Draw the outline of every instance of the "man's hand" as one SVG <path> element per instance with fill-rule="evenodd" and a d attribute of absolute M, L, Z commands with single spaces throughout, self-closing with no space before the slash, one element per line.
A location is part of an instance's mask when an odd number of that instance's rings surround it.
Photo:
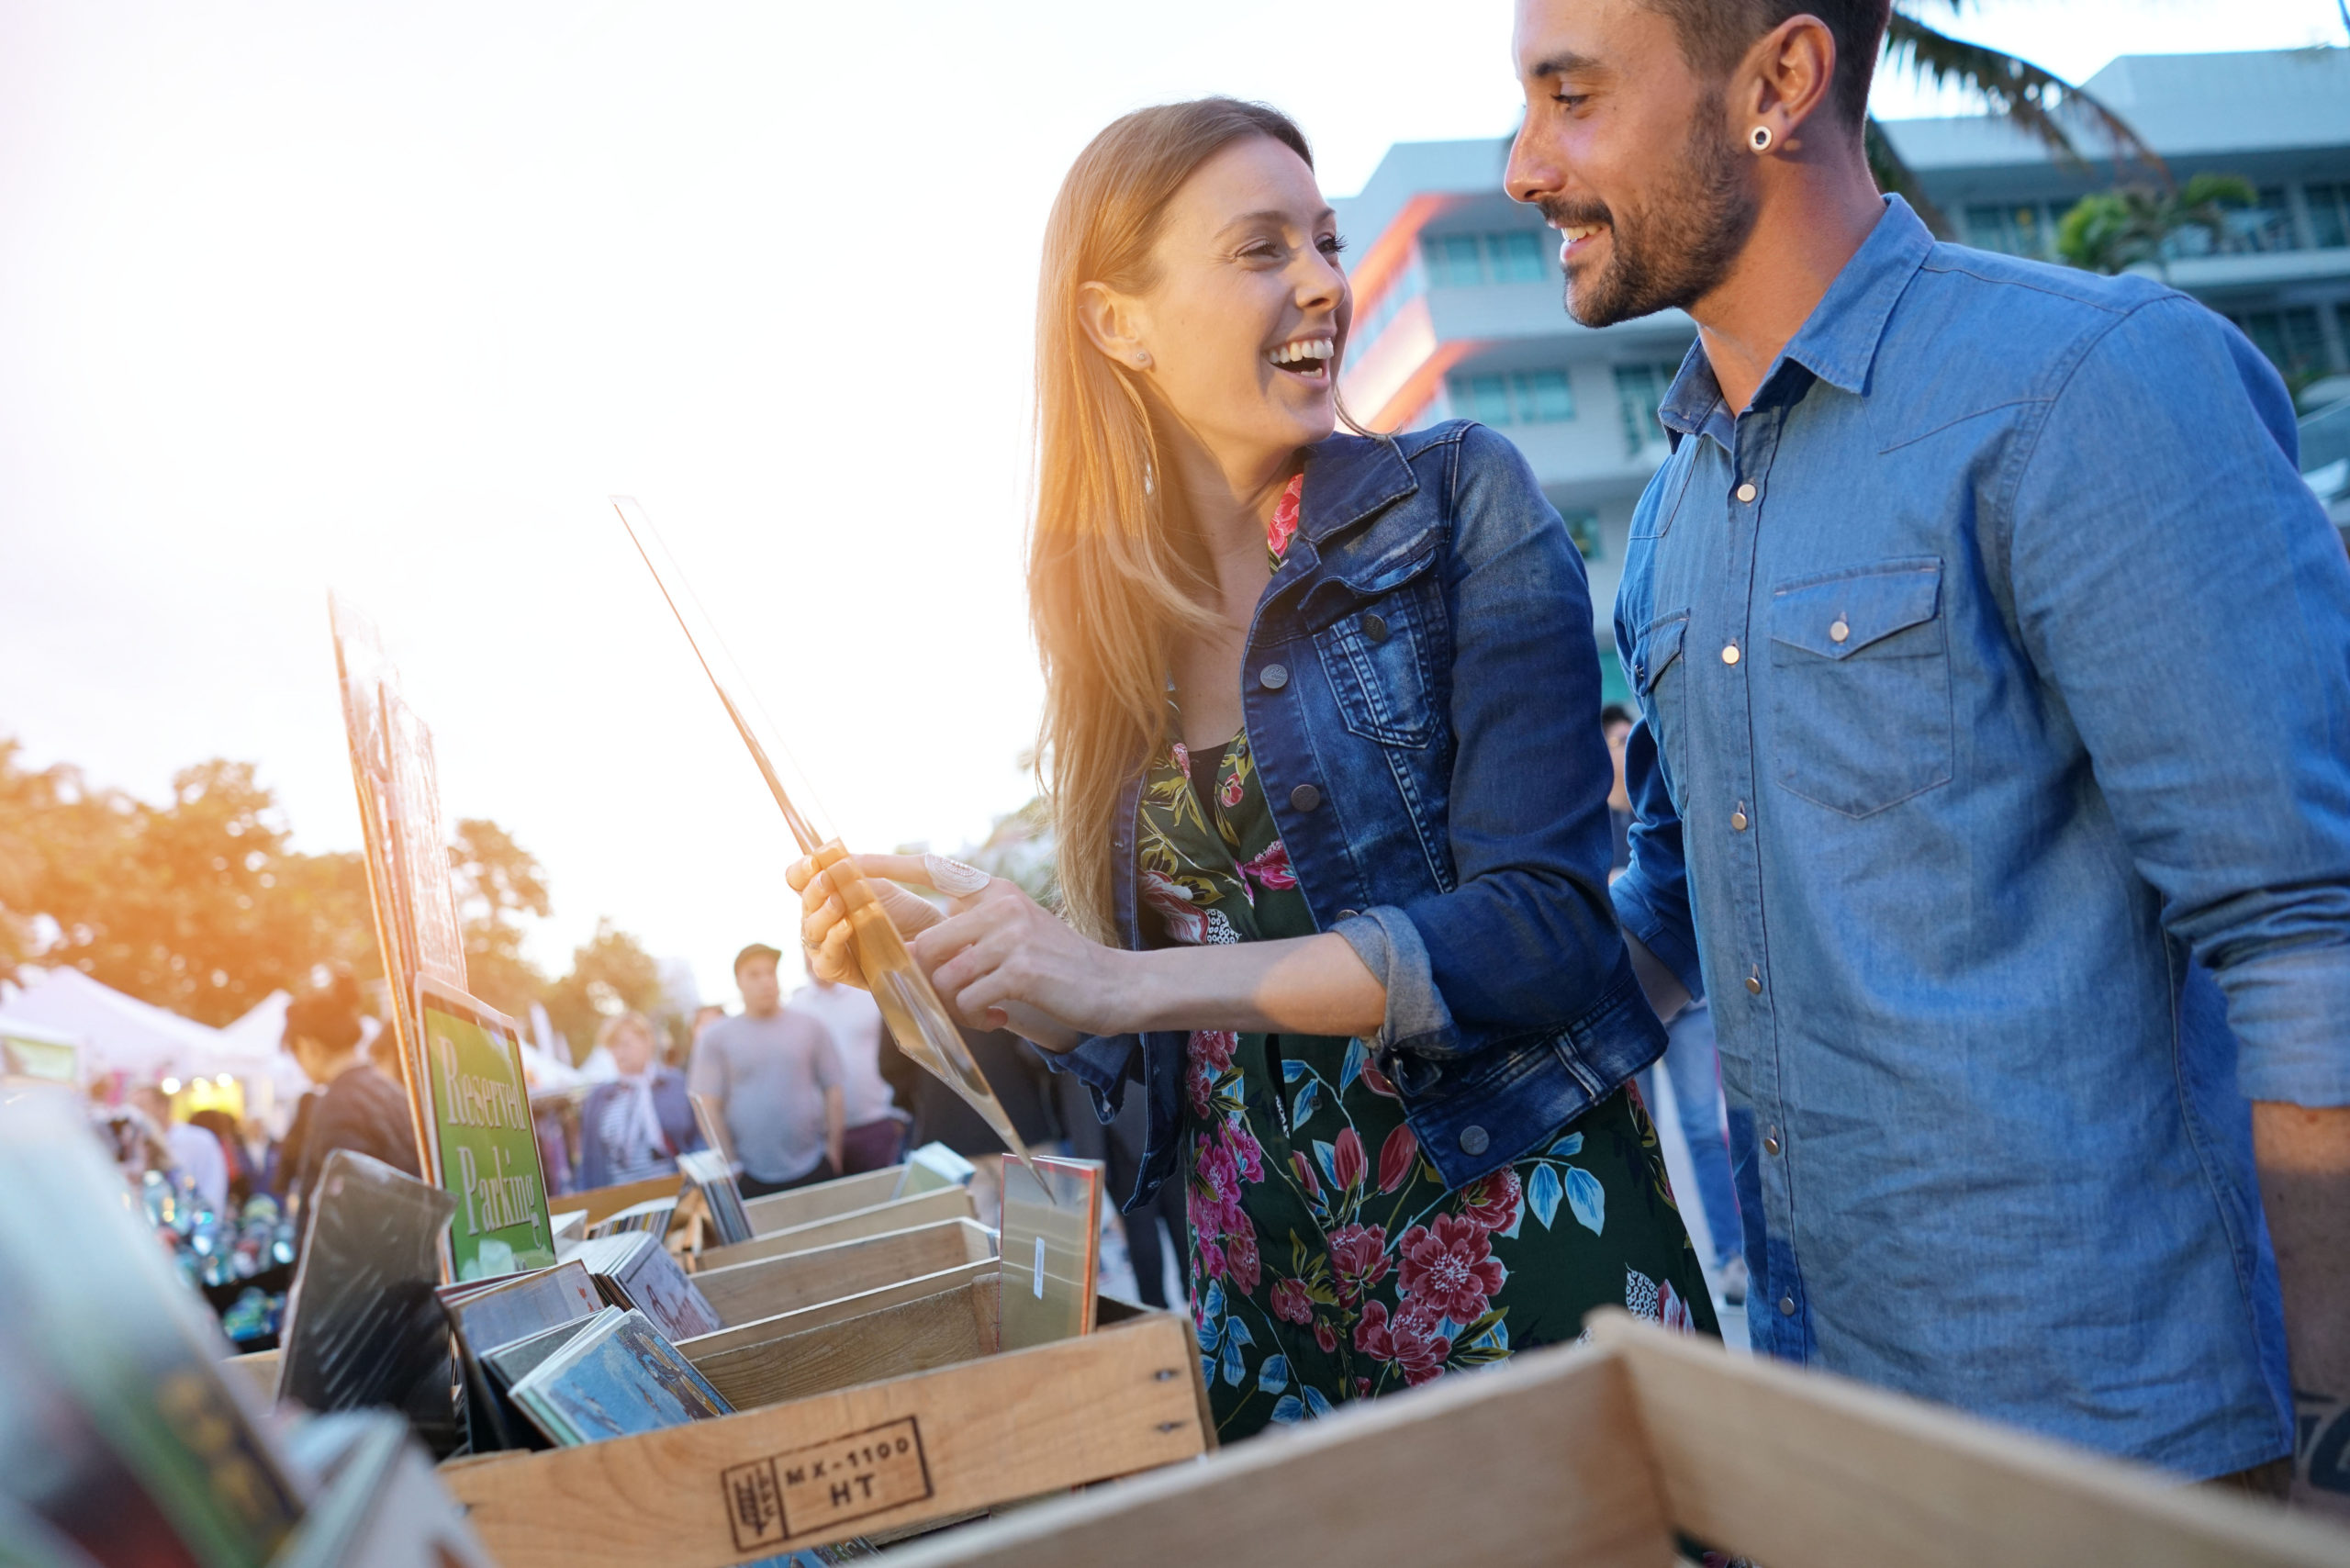
<path fill-rule="evenodd" d="M 2255 1156 L 2281 1284 L 2297 1415 L 2292 1502 L 2350 1523 L 2350 1107 L 2314 1108 L 2261 1101 L 2253 1106 Z"/>

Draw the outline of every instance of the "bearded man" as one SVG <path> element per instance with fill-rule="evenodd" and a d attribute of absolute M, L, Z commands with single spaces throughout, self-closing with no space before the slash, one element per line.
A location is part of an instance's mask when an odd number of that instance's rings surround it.
<path fill-rule="evenodd" d="M 1641 711 L 1627 756 L 1636 818 L 1617 910 L 1659 1011 L 1709 994 L 1733 1106 L 1756 1348 L 2197 1476 L 2345 1506 L 2350 1496 L 2350 564 L 2296 468 L 2292 409 L 2277 375 L 2238 332 L 2191 299 L 2141 277 L 2109 279 L 1942 244 L 1869 174 L 1862 127 L 1887 0 L 1519 0 L 1515 43 L 1528 105 L 1505 178 L 1561 232 L 1568 311 L 1591 327 L 1679 307 L 1700 330 L 1661 413 L 1673 447 L 1636 510 L 1615 623 Z"/>

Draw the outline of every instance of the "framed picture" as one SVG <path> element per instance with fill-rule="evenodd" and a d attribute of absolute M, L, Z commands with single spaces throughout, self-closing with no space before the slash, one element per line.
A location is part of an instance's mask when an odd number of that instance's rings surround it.
<path fill-rule="evenodd" d="M 437 1159 L 436 1181 L 457 1204 L 449 1229 L 452 1279 L 464 1282 L 555 1263 L 551 1215 L 520 1052 L 518 1025 L 462 991 L 427 976 L 416 981 L 416 1013 L 421 1034 L 420 1096 Z"/>

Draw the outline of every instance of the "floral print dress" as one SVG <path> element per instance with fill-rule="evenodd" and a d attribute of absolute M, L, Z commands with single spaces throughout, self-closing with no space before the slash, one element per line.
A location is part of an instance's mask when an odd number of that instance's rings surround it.
<path fill-rule="evenodd" d="M 1513 1165 L 1451 1193 L 1420 1151 L 1395 1092 L 1358 1039 L 1199 1030 L 1188 1041 L 1185 1119 L 1190 1282 L 1200 1350 L 1220 1439 L 1239 1438 L 1548 1343 L 1577 1338 L 1586 1312 L 1612 1303 L 1688 1332 L 1719 1333 L 1699 1266 L 1670 1191 L 1655 1129 L 1628 1085 Z M 1278 834 L 1243 733 L 1195 782 L 1192 756 L 1178 740 L 1147 770 L 1139 817 L 1144 899 L 1173 943 L 1203 945 L 1310 935 L 1317 930 Z M 1299 483 L 1292 482 L 1269 540 L 1276 562 L 1294 530 Z"/>

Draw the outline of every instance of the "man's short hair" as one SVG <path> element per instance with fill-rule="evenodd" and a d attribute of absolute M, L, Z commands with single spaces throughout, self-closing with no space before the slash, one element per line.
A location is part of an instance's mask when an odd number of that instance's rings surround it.
<path fill-rule="evenodd" d="M 1603 728 L 1610 724 L 1620 723 L 1629 726 L 1634 722 L 1628 710 L 1621 703 L 1610 702 L 1604 706 L 1601 714 Z"/>
<path fill-rule="evenodd" d="M 1891 10 L 1891 0 L 1639 0 L 1644 6 L 1673 21 L 1685 59 L 1698 71 L 1718 77 L 1733 68 L 1755 41 L 1790 17 L 1807 13 L 1824 21 L 1835 40 L 1837 58 L 1830 98 L 1846 124 L 1856 129 L 1865 123 L 1871 81 Z"/>
<path fill-rule="evenodd" d="M 734 973 L 738 975 L 745 964 L 755 959 L 763 958 L 772 962 L 778 962 L 782 955 L 779 949 L 764 944 L 753 943 L 740 951 L 734 958 L 733 968 Z"/>

